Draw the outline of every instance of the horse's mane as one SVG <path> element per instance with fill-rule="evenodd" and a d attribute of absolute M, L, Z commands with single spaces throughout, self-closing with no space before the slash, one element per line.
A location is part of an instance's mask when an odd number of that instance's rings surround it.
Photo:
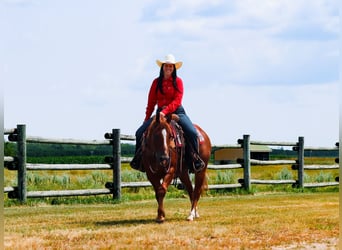
<path fill-rule="evenodd" d="M 168 115 L 166 117 L 160 116 L 160 114 L 161 113 L 157 112 L 152 119 L 152 121 L 150 125 L 149 126 L 146 131 L 148 132 L 146 134 L 148 138 L 148 136 L 155 127 L 160 124 L 164 124 L 167 127 L 169 127 L 171 122 L 171 120 L 173 120 L 177 122 L 179 121 L 179 119 L 178 115 L 174 114 Z"/>
<path fill-rule="evenodd" d="M 161 116 L 160 115 L 158 111 L 155 116 L 153 118 L 151 123 L 147 129 L 146 137 L 150 137 L 149 136 L 156 126 L 162 123 L 167 123 L 167 120 Z"/>
<path fill-rule="evenodd" d="M 155 116 L 152 119 L 152 121 L 146 131 L 146 138 L 149 138 L 152 133 L 153 135 L 153 132 L 156 127 L 157 126 L 161 124 L 165 126 L 166 127 L 171 129 L 171 122 L 172 120 L 176 122 L 180 121 L 179 120 L 179 116 L 175 114 L 167 115 L 166 117 L 160 116 L 160 114 L 158 111 Z"/>

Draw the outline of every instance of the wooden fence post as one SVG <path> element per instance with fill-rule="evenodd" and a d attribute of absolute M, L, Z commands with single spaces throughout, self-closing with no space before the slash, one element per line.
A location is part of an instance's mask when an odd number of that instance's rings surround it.
<path fill-rule="evenodd" d="M 299 188 L 303 188 L 304 186 L 304 137 L 299 137 L 298 140 L 298 186 Z"/>
<path fill-rule="evenodd" d="M 112 130 L 113 154 L 113 198 L 116 199 L 121 199 L 121 152 L 120 133 L 120 129 L 114 129 Z"/>
<path fill-rule="evenodd" d="M 244 186 L 245 190 L 249 191 L 251 187 L 251 183 L 250 176 L 251 176 L 250 169 L 250 135 L 243 135 L 243 157 L 244 175 Z"/>
<path fill-rule="evenodd" d="M 336 142 L 335 145 L 338 149 L 339 147 L 339 154 L 337 155 L 341 155 L 341 148 L 339 146 L 339 142 Z M 335 159 L 335 163 L 339 164 L 339 157 L 338 157 L 336 158 Z M 336 178 L 335 176 L 335 181 L 339 182 L 339 176 L 337 176 Z M 342 168 L 339 168 L 339 174 L 340 176 L 342 172 Z M 341 187 L 341 184 L 340 185 Z"/>
<path fill-rule="evenodd" d="M 26 202 L 27 198 L 27 194 L 26 167 L 26 126 L 24 125 L 17 125 L 17 148 L 18 166 L 18 170 L 17 174 L 18 180 L 18 198 L 20 202 Z"/>

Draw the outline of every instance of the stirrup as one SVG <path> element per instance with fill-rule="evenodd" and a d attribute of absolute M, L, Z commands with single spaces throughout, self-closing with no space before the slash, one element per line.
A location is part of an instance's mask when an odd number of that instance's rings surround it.
<path fill-rule="evenodd" d="M 196 173 L 201 171 L 205 167 L 205 163 L 203 161 L 200 157 L 200 155 L 199 157 L 198 155 L 194 157 L 193 164 L 193 168 Z"/>

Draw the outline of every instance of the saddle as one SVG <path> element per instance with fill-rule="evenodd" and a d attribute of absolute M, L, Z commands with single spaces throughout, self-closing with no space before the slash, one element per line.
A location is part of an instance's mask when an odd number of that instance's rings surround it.
<path fill-rule="evenodd" d="M 187 163 L 189 167 L 189 172 L 193 173 L 198 170 L 194 167 L 194 160 L 196 160 L 197 154 L 195 154 L 195 150 L 194 150 L 187 141 L 186 135 L 185 137 L 184 134 L 182 127 L 178 124 L 177 119 L 171 119 L 170 123 L 175 144 L 175 147 L 180 156 L 178 161 L 179 169 L 181 170 L 183 166 L 183 161 L 184 159 Z M 196 129 L 197 133 L 197 138 L 200 145 L 204 142 L 204 138 L 202 134 Z M 190 146 L 185 146 L 188 145 Z"/>
<path fill-rule="evenodd" d="M 184 133 L 182 128 L 178 123 L 177 121 L 173 120 L 172 119 L 170 123 L 172 131 L 172 135 L 174 139 L 176 149 L 177 148 L 181 148 L 185 146 L 184 140 Z"/>

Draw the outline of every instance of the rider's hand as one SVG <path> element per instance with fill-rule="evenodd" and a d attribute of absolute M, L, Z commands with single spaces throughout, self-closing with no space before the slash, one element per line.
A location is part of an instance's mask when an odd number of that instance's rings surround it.
<path fill-rule="evenodd" d="M 160 115 L 163 117 L 165 117 L 165 114 L 162 112 L 160 112 Z"/>

